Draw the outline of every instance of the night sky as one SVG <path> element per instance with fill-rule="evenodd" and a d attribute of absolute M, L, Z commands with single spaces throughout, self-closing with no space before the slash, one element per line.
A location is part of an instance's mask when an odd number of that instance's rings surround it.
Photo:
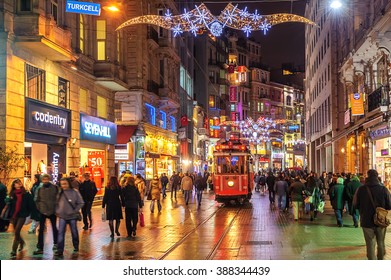
<path fill-rule="evenodd" d="M 282 75 L 278 75 L 281 73 L 281 64 L 286 63 L 293 63 L 295 67 L 299 67 L 303 71 L 305 62 L 305 50 L 304 46 L 305 40 L 305 28 L 304 24 L 298 23 L 285 23 L 272 27 L 265 37 L 261 31 L 253 32 L 254 38 L 262 44 L 262 63 L 271 68 L 273 81 L 283 82 Z M 242 9 L 247 6 L 249 11 L 253 13 L 256 8 L 260 14 L 287 13 L 291 13 L 291 1 L 271 0 L 265 1 L 261 0 L 256 3 L 249 3 L 253 1 L 233 1 L 232 4 L 239 4 L 239 8 Z M 293 3 L 293 13 L 299 15 L 304 16 L 306 0 L 295 0 Z M 221 1 L 221 4 L 209 3 L 206 2 L 206 4 L 216 16 L 227 5 L 227 1 Z"/>

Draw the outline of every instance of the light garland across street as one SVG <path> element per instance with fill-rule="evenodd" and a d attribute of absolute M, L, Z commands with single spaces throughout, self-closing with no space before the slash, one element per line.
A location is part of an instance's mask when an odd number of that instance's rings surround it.
<path fill-rule="evenodd" d="M 267 15 L 260 15 L 256 9 L 254 13 L 250 13 L 247 8 L 239 9 L 238 5 L 228 4 L 219 16 L 214 16 L 210 11 L 205 4 L 202 3 L 194 9 L 189 11 L 185 9 L 183 14 L 173 16 L 168 9 L 163 16 L 155 15 L 146 15 L 133 18 L 121 24 L 116 31 L 126 27 L 139 24 L 149 24 L 158 26 L 172 31 L 174 36 L 178 36 L 185 32 L 189 32 L 196 36 L 208 30 L 213 36 L 217 37 L 221 35 L 225 27 L 243 31 L 248 36 L 254 31 L 262 31 L 266 35 L 272 26 L 283 23 L 292 22 L 296 22 L 308 24 L 316 26 L 314 22 L 304 17 L 295 14 L 283 13 Z"/>

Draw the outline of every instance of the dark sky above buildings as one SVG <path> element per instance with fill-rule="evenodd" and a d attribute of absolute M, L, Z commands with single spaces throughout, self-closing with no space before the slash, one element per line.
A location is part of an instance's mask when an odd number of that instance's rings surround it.
<path fill-rule="evenodd" d="M 281 73 L 281 65 L 284 63 L 293 63 L 296 68 L 304 69 L 304 64 L 305 50 L 304 46 L 305 40 L 305 28 L 304 24 L 298 23 L 284 23 L 271 28 L 269 32 L 265 35 L 260 31 L 251 33 L 255 39 L 261 42 L 262 46 L 262 63 L 270 67 L 272 71 L 272 77 L 279 82 L 284 82 L 284 78 L 278 73 Z M 253 12 L 256 8 L 260 14 L 287 13 L 291 13 L 292 6 L 292 13 L 304 16 L 306 0 L 283 1 L 279 0 L 254 0 L 242 1 L 238 0 L 231 3 L 238 4 L 241 9 L 247 6 L 249 11 Z M 218 14 L 227 5 L 228 1 L 222 1 L 218 3 L 220 1 L 210 1 L 214 3 L 208 3 L 206 0 L 206 4 L 214 14 Z"/>

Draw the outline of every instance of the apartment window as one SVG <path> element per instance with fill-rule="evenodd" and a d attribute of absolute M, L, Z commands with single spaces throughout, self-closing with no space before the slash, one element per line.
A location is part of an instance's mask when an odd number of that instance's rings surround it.
<path fill-rule="evenodd" d="M 292 106 L 292 100 L 291 96 L 287 96 L 286 103 L 287 106 Z"/>
<path fill-rule="evenodd" d="M 32 0 L 19 0 L 19 10 L 22 12 L 28 12 L 32 11 Z"/>
<path fill-rule="evenodd" d="M 70 90 L 70 82 L 60 77 L 58 79 L 58 106 L 66 108 L 68 108 L 69 104 Z"/>
<path fill-rule="evenodd" d="M 97 116 L 101 118 L 107 119 L 107 99 L 103 97 L 99 96 L 97 96 Z"/>
<path fill-rule="evenodd" d="M 51 14 L 54 20 L 57 22 L 58 18 L 58 0 L 51 0 L 51 4 L 50 2 L 51 8 Z"/>
<path fill-rule="evenodd" d="M 26 93 L 25 91 L 26 96 L 31 98 L 40 100 L 45 101 L 45 94 L 46 90 L 45 79 L 45 71 L 41 69 L 35 67 L 28 64 L 25 64 L 25 77 L 26 81 L 25 83 L 26 87 L 25 88 Z"/>
<path fill-rule="evenodd" d="M 154 107 L 151 105 L 147 103 L 146 102 L 147 118 L 148 123 L 153 124 L 151 125 L 156 125 L 156 111 L 155 107 Z"/>
<path fill-rule="evenodd" d="M 97 59 L 100 60 L 106 60 L 106 20 L 97 20 L 96 23 L 96 27 L 97 51 Z"/>
<path fill-rule="evenodd" d="M 167 127 L 167 116 L 165 112 L 161 111 L 160 111 L 161 127 L 161 128 L 166 129 Z"/>
<path fill-rule="evenodd" d="M 211 108 L 215 108 L 215 104 L 216 106 L 215 101 L 215 96 L 214 95 L 210 95 L 209 98 L 209 107 Z"/>
<path fill-rule="evenodd" d="M 261 112 L 261 102 L 257 102 L 257 111 L 260 112 Z"/>
<path fill-rule="evenodd" d="M 209 71 L 209 79 L 211 83 L 215 83 L 215 71 Z"/>
<path fill-rule="evenodd" d="M 79 108 L 80 112 L 84 112 L 87 113 L 87 106 L 88 94 L 87 90 L 83 88 L 79 88 Z"/>
<path fill-rule="evenodd" d="M 231 112 L 236 112 L 236 104 L 231 104 L 230 107 Z"/>
<path fill-rule="evenodd" d="M 83 15 L 79 15 L 79 48 L 81 53 L 84 53 L 84 19 Z"/>

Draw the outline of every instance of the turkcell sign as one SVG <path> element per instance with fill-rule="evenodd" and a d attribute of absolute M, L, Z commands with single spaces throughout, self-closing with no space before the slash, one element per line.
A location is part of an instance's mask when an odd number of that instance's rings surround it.
<path fill-rule="evenodd" d="M 98 142 L 109 144 L 116 144 L 117 134 L 117 128 L 116 124 L 102 119 L 82 114 L 80 114 L 80 139 L 84 140 L 88 140 Z"/>
<path fill-rule="evenodd" d="M 101 9 L 100 4 L 96 3 L 87 2 L 71 1 L 67 1 L 66 4 L 66 12 L 83 14 L 99 16 L 101 12 Z"/>

